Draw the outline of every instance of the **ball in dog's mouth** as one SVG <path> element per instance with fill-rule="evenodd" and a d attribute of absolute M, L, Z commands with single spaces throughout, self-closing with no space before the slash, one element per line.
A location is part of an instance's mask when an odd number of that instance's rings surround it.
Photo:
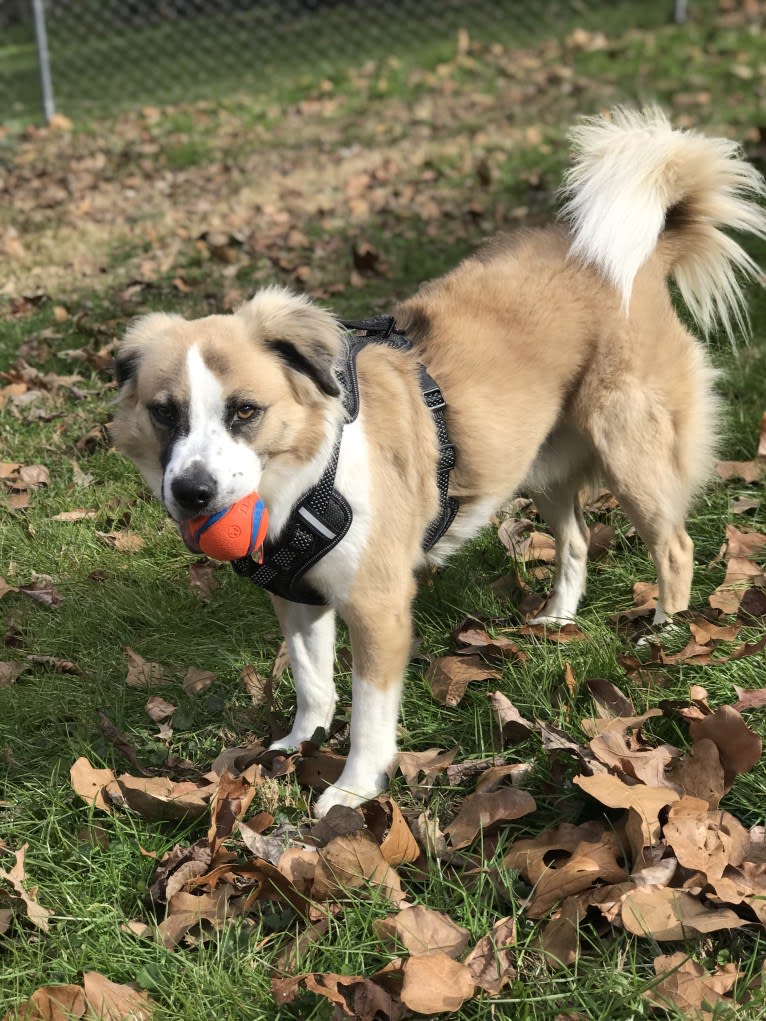
<path fill-rule="evenodd" d="M 201 516 L 182 522 L 178 526 L 185 544 L 190 551 L 205 554 L 219 561 L 232 561 L 251 556 L 258 556 L 265 540 L 268 528 L 268 511 L 263 500 L 257 493 L 253 492 L 244 498 L 209 516 Z"/>

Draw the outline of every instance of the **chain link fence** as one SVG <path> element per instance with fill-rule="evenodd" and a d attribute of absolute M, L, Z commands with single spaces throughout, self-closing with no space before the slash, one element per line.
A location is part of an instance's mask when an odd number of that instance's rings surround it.
<path fill-rule="evenodd" d="M 0 122 L 34 120 L 55 110 L 69 117 L 97 116 L 129 106 L 219 97 L 233 90 L 270 90 L 303 87 L 338 68 L 390 57 L 404 59 L 416 53 L 438 59 L 440 47 L 454 46 L 457 33 L 516 47 L 533 38 L 572 30 L 573 25 L 598 29 L 609 12 L 630 5 L 644 26 L 660 25 L 687 5 L 666 0 L 600 2 L 594 0 L 441 0 L 63 0 L 0 0 Z M 40 55 L 47 49 L 49 76 L 41 75 Z"/>

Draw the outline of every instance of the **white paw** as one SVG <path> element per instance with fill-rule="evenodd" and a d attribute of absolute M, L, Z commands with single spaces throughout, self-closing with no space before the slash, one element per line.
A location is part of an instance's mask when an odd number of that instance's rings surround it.
<path fill-rule="evenodd" d="M 555 627 L 561 627 L 574 622 L 575 618 L 574 614 L 565 613 L 559 614 L 553 612 L 542 614 L 530 619 L 528 623 L 532 625 L 547 625 Z"/>
<path fill-rule="evenodd" d="M 639 639 L 636 644 L 637 649 L 644 650 L 654 645 L 659 646 L 663 638 L 673 641 L 685 636 L 686 633 L 684 627 L 675 622 L 672 618 L 664 618 L 664 619 L 653 623 L 651 631 Z"/>
<path fill-rule="evenodd" d="M 292 731 L 283 737 L 276 740 L 269 745 L 268 751 L 281 751 L 287 753 L 298 751 L 302 742 L 309 739 L 297 735 Z"/>
<path fill-rule="evenodd" d="M 383 785 L 370 785 L 364 788 L 359 787 L 355 790 L 343 787 L 338 784 L 333 784 L 325 790 L 313 806 L 313 813 L 319 819 L 323 818 L 331 809 L 337 805 L 354 808 L 375 797 L 382 791 Z"/>
<path fill-rule="evenodd" d="M 277 750 L 289 752 L 298 751 L 304 742 L 314 741 L 316 743 L 323 743 L 326 739 L 326 730 L 321 724 L 310 725 L 293 726 L 292 730 L 286 735 L 273 741 L 270 745 L 268 750 L 273 751 Z"/>

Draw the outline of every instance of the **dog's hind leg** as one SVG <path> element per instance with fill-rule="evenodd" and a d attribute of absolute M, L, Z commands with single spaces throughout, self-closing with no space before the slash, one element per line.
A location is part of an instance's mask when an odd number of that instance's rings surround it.
<path fill-rule="evenodd" d="M 288 734 L 272 743 L 271 748 L 297 749 L 303 741 L 311 740 L 317 730 L 323 730 L 327 735 L 332 721 L 336 700 L 334 680 L 335 614 L 333 608 L 296 603 L 274 596 L 272 600 L 286 641 L 296 692 L 297 709 L 292 729 Z"/>
<path fill-rule="evenodd" d="M 556 488 L 548 493 L 529 491 L 538 509 L 552 530 L 556 541 L 556 567 L 552 592 L 542 611 L 531 623 L 550 623 L 571 621 L 575 617 L 580 600 L 585 590 L 587 570 L 588 530 L 584 520 L 576 486 L 572 481 L 556 484 Z"/>
<path fill-rule="evenodd" d="M 685 409 L 667 406 L 656 394 L 636 387 L 630 392 L 613 394 L 611 409 L 604 403 L 595 419 L 593 436 L 607 483 L 647 547 L 657 571 L 659 594 L 654 624 L 663 624 L 674 614 L 686 610 L 689 606 L 693 571 L 693 543 L 686 530 L 685 521 L 694 493 L 707 475 L 709 456 L 714 444 L 714 399 L 701 390 L 688 401 Z"/>

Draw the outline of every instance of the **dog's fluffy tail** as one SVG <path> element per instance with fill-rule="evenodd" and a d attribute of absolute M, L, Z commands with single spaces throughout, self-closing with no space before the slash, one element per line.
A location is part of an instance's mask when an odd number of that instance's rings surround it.
<path fill-rule="evenodd" d="M 610 117 L 591 118 L 572 130 L 573 163 L 564 180 L 562 216 L 570 222 L 573 238 L 570 254 L 598 267 L 620 292 L 627 310 L 636 273 L 660 243 L 669 270 L 698 326 L 706 334 L 719 323 L 733 341 L 736 329 L 748 332 L 741 282 L 761 277 L 758 265 L 724 230 L 744 231 L 766 238 L 766 213 L 757 200 L 766 194 L 766 182 L 756 169 L 742 158 L 737 145 L 728 139 L 705 137 L 691 131 L 673 130 L 665 115 L 657 107 L 638 112 L 618 108 Z"/>

